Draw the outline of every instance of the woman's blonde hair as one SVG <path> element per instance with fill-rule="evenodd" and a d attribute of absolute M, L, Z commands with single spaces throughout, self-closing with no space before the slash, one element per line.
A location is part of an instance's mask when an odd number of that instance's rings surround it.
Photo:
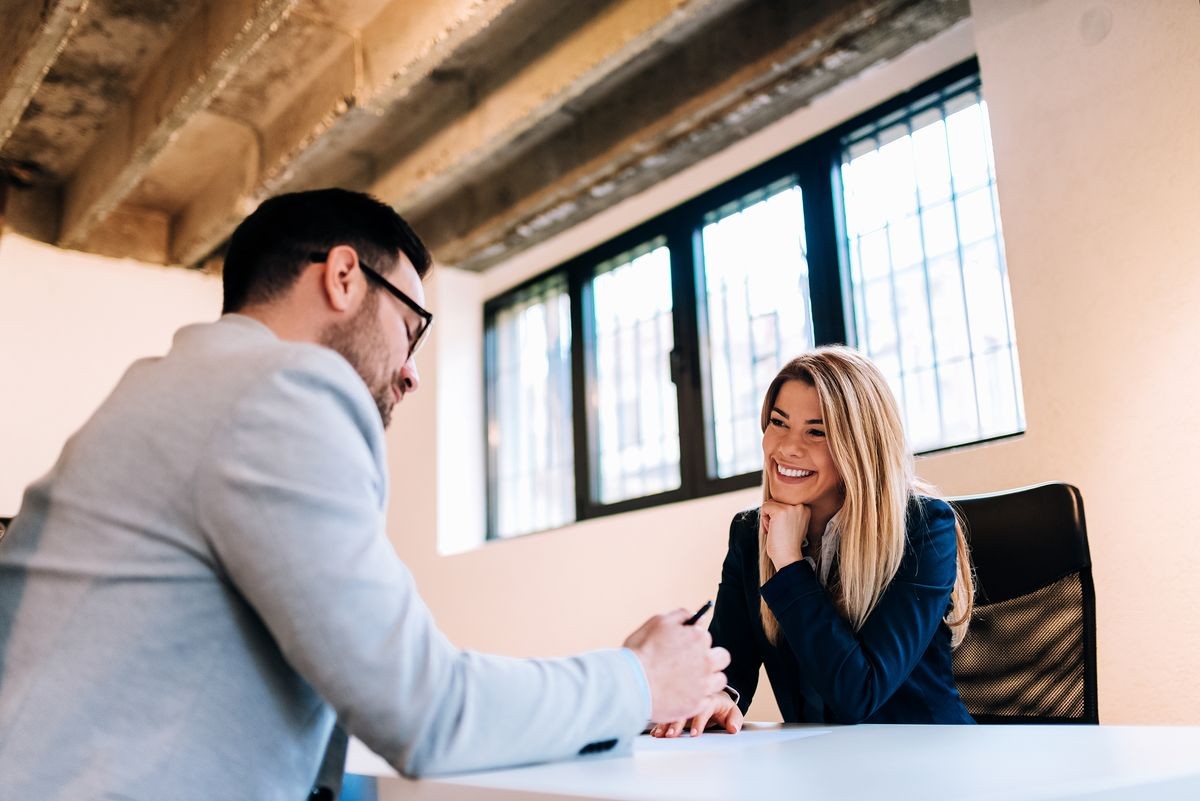
<path fill-rule="evenodd" d="M 905 550 L 906 516 L 910 499 L 914 494 L 934 495 L 933 488 L 917 479 L 896 401 L 882 374 L 870 360 L 847 346 L 829 346 L 814 349 L 792 360 L 782 368 L 767 390 L 762 409 L 761 428 L 765 432 L 782 385 L 796 379 L 816 389 L 831 455 L 844 484 L 844 503 L 832 519 L 839 535 L 837 553 L 838 581 L 832 591 L 841 613 L 856 631 L 861 628 L 897 572 Z M 966 634 L 973 606 L 974 587 L 968 547 L 956 512 L 957 550 L 957 576 L 951 596 L 952 607 L 944 622 L 951 628 L 951 646 L 957 646 Z M 776 573 L 766 549 L 766 534 L 760 517 L 760 587 Z M 778 641 L 779 623 L 763 600 L 759 603 L 764 630 L 772 643 Z M 767 470 L 763 471 L 763 498 L 771 500 Z"/>

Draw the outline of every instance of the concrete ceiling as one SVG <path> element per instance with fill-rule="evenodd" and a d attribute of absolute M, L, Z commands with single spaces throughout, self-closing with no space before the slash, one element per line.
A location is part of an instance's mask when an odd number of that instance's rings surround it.
<path fill-rule="evenodd" d="M 279 192 L 335 185 L 371 191 L 407 216 L 445 264 L 482 270 L 629 196 L 783 116 L 839 82 L 949 28 L 969 13 L 966 0 L 0 0 L 0 218 L 11 228 L 60 246 L 166 264 L 219 267 L 221 249 L 234 226 L 263 199 Z"/>

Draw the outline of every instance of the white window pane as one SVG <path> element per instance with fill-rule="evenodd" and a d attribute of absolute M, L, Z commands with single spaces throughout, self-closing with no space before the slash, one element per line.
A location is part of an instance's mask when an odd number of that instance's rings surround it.
<path fill-rule="evenodd" d="M 905 424 L 910 443 L 915 450 L 921 450 L 938 447 L 941 440 L 941 424 L 937 414 L 929 414 L 928 409 L 938 409 L 938 392 L 936 371 L 932 367 L 907 373 L 904 378 L 904 393 L 896 393 L 897 399 L 904 397 L 906 407 Z"/>
<path fill-rule="evenodd" d="M 913 154 L 910 137 L 905 135 L 880 148 L 880 172 L 877 176 L 878 182 L 876 195 L 882 207 L 880 211 L 881 215 L 886 221 L 893 223 L 916 212 L 916 183 L 913 171 Z"/>
<path fill-rule="evenodd" d="M 593 500 L 605 504 L 679 488 L 680 470 L 676 389 L 670 379 L 669 355 L 674 345 L 670 261 L 670 251 L 658 240 L 600 265 L 590 285 L 596 335 L 589 379 L 589 415 L 594 424 L 595 438 L 591 455 L 594 481 Z"/>
<path fill-rule="evenodd" d="M 963 293 L 962 272 L 957 255 L 952 254 L 935 260 L 928 265 L 933 321 L 933 332 L 937 343 L 939 360 L 969 359 L 971 347 Z"/>
<path fill-rule="evenodd" d="M 951 174 L 945 142 L 945 129 L 940 117 L 932 123 L 916 129 L 912 136 L 916 176 L 922 204 L 931 205 L 949 199 L 952 193 Z"/>
<path fill-rule="evenodd" d="M 985 185 L 989 181 L 988 154 L 985 144 L 986 140 L 982 129 L 983 117 L 980 112 L 980 104 L 974 104 L 949 116 L 946 121 L 946 133 L 949 146 L 949 155 L 956 191 L 960 193 Z"/>
<path fill-rule="evenodd" d="M 943 417 L 943 437 L 952 442 L 968 442 L 978 439 L 980 434 L 978 423 L 974 379 L 971 359 L 962 359 L 938 365 L 938 381 Z"/>
<path fill-rule="evenodd" d="M 708 466 L 714 477 L 727 477 L 761 469 L 760 403 L 767 386 L 784 363 L 813 345 L 802 196 L 799 188 L 786 179 L 707 215 L 702 234 L 705 294 L 702 299 L 707 325 L 703 332 L 708 357 L 704 379 L 708 429 L 713 442 L 715 463 Z"/>
<path fill-rule="evenodd" d="M 995 436 L 1015 430 L 1023 425 L 1014 402 L 1017 392 L 1013 379 L 1016 371 L 1010 361 L 1015 357 L 1011 348 L 1004 348 L 983 354 L 980 358 L 980 368 L 976 372 L 977 387 L 982 437 Z"/>
<path fill-rule="evenodd" d="M 559 526 L 574 519 L 574 479 L 571 401 L 569 300 L 564 281 L 553 279 L 518 295 L 511 304 L 496 312 L 488 327 L 489 355 L 487 388 L 489 409 L 488 432 L 489 466 L 491 471 L 493 536 L 506 537 Z"/>
<path fill-rule="evenodd" d="M 950 202 L 944 202 L 923 210 L 921 216 L 926 258 L 932 259 L 956 251 L 958 244 L 954 208 Z"/>
<path fill-rule="evenodd" d="M 902 326 L 901 357 L 907 369 L 912 370 L 931 367 L 935 361 L 933 329 L 930 322 L 928 288 L 924 270 L 916 266 L 895 274 L 894 282 L 897 314 Z"/>
<path fill-rule="evenodd" d="M 972 246 L 964 251 L 963 276 L 967 307 L 970 322 L 971 346 L 976 353 L 985 353 L 1005 347 L 1011 338 L 1006 304 L 996 302 L 996 298 L 1003 298 L 1007 292 L 999 252 L 994 241 L 990 240 Z"/>
<path fill-rule="evenodd" d="M 965 245 L 994 237 L 996 230 L 995 222 L 996 216 L 993 208 L 991 188 L 986 186 L 961 196 L 957 201 L 957 210 L 960 242 Z"/>
<path fill-rule="evenodd" d="M 856 243 L 862 267 L 863 280 L 868 282 L 884 278 L 890 273 L 891 265 L 888 243 L 887 229 L 880 228 L 859 237 Z"/>
<path fill-rule="evenodd" d="M 865 285 L 865 310 L 866 314 L 864 336 L 867 352 L 874 360 L 896 353 L 898 329 L 895 324 L 892 295 L 892 287 L 890 279 L 886 277 L 871 282 Z"/>
<path fill-rule="evenodd" d="M 921 262 L 924 256 L 921 238 L 921 228 L 919 219 L 914 215 L 910 215 L 889 225 L 888 232 L 890 247 L 890 255 L 893 268 L 899 270 Z"/>

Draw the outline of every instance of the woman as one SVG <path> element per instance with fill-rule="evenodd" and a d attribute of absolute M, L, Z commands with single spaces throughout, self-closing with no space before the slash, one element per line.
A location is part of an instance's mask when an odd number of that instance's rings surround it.
<path fill-rule="evenodd" d="M 895 401 L 881 373 L 869 360 L 847 347 L 822 347 L 796 358 L 782 369 L 766 393 L 761 417 L 764 463 L 764 499 L 760 510 L 741 513 L 733 519 L 711 630 L 714 643 L 728 649 L 733 660 L 726 672 L 730 689 L 694 719 L 655 726 L 655 736 L 696 735 L 711 724 L 736 733 L 757 685 L 760 665 L 765 664 L 784 722 L 839 723 L 973 723 L 958 694 L 952 674 L 951 651 L 965 636 L 972 608 L 973 586 L 968 549 L 953 510 L 916 479 Z"/>

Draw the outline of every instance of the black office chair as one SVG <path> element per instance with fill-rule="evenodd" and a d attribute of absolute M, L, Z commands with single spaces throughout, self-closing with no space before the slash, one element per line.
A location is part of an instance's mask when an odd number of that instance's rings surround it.
<path fill-rule="evenodd" d="M 1079 489 L 1065 483 L 1047 483 L 1009 491 L 949 499 L 963 518 L 976 572 L 976 607 L 967 637 L 954 653 L 954 668 L 958 689 L 969 711 L 978 723 L 1098 723 L 1096 663 L 1095 596 L 1082 500 Z"/>

